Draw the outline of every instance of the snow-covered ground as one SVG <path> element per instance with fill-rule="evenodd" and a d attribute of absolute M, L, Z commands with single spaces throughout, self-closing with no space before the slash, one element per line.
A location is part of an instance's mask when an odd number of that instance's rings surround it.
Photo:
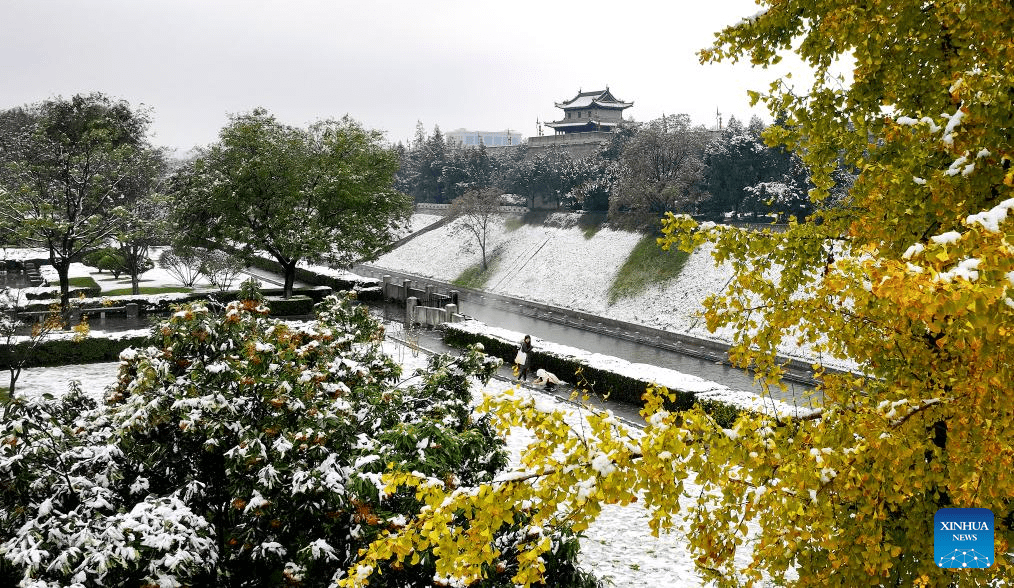
<path fill-rule="evenodd" d="M 813 410 L 784 402 L 768 396 L 762 396 L 750 391 L 736 390 L 715 382 L 667 368 L 640 363 L 633 363 L 623 359 L 552 342 L 533 337 L 533 345 L 541 352 L 581 363 L 588 366 L 645 382 L 645 386 L 655 384 L 674 390 L 693 393 L 701 400 L 713 400 L 745 410 L 759 413 L 774 414 L 784 417 L 796 417 L 811 415 Z M 525 333 L 487 325 L 478 321 L 470 320 L 460 323 L 455 323 L 450 328 L 495 338 L 511 346 L 525 337 Z"/>
<path fill-rule="evenodd" d="M 609 304 L 609 290 L 618 272 L 644 234 L 603 228 L 589 238 L 578 224 L 578 213 L 553 213 L 541 224 L 525 224 L 515 228 L 519 215 L 505 214 L 494 223 L 488 232 L 487 251 L 492 259 L 492 275 L 486 283 L 485 290 L 554 306 L 572 309 L 610 318 L 727 343 L 732 340 L 732 332 L 726 328 L 710 333 L 701 314 L 703 301 L 710 295 L 722 292 L 732 279 L 731 264 L 715 265 L 710 244 L 704 244 L 690 254 L 679 276 L 664 283 L 649 284 L 642 293 Z M 451 282 L 465 270 L 481 264 L 481 255 L 469 233 L 461 228 L 461 220 L 457 220 L 410 240 L 372 263 L 375 267 Z M 779 351 L 787 356 L 805 360 L 815 360 L 812 350 L 796 345 L 791 338 L 782 344 Z M 840 369 L 856 369 L 853 362 L 825 357 L 820 358 L 825 365 Z"/>
<path fill-rule="evenodd" d="M 409 235 L 422 229 L 443 219 L 445 217 L 439 214 L 421 213 L 416 213 L 411 215 L 406 228 L 400 233 L 399 238 Z"/>
<path fill-rule="evenodd" d="M 555 213 L 542 225 L 524 225 L 510 231 L 505 216 L 493 225 L 488 237 L 488 251 L 495 251 L 496 261 L 486 289 L 493 292 L 668 330 L 687 333 L 706 338 L 714 338 L 698 315 L 703 300 L 708 294 L 719 291 L 725 286 L 730 276 L 729 270 L 715 269 L 709 247 L 703 247 L 692 253 L 679 277 L 665 284 L 650 285 L 642 294 L 609 304 L 608 291 L 617 273 L 643 234 L 602 228 L 589 239 L 576 224 L 577 215 L 570 213 Z M 480 263 L 481 256 L 476 246 L 469 246 L 469 237 L 460 229 L 461 221 L 455 221 L 415 238 L 375 261 L 375 266 L 451 282 L 465 270 Z"/>

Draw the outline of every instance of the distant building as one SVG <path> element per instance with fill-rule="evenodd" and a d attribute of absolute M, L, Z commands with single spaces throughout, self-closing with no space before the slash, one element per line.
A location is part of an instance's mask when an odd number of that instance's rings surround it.
<path fill-rule="evenodd" d="M 565 112 L 560 120 L 544 123 L 555 131 L 555 135 L 542 135 L 540 125 L 540 136 L 528 138 L 529 150 L 536 151 L 553 146 L 557 146 L 567 151 L 574 157 L 583 157 L 594 153 L 609 137 L 623 119 L 622 111 L 632 106 L 634 102 L 624 102 L 612 95 L 608 87 L 606 89 L 579 93 L 574 98 L 554 105 Z"/>
<path fill-rule="evenodd" d="M 633 102 L 624 102 L 616 99 L 607 88 L 603 91 L 579 92 L 577 96 L 568 101 L 554 104 L 556 107 L 564 110 L 565 115 L 563 119 L 545 124 L 555 130 L 557 134 L 581 133 L 602 131 L 611 133 L 622 120 L 622 110 L 633 106 Z"/>
<path fill-rule="evenodd" d="M 524 138 L 521 133 L 508 130 L 492 132 L 482 131 L 470 131 L 463 128 L 444 133 L 447 138 L 463 146 L 468 146 L 477 147 L 481 144 L 488 148 L 517 146 L 521 144 Z"/>

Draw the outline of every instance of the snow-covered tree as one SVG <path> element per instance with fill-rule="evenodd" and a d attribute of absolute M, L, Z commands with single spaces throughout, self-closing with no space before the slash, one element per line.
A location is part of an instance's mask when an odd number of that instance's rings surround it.
<path fill-rule="evenodd" d="M 698 203 L 706 195 L 699 188 L 704 172 L 704 152 L 711 139 L 709 133 L 702 127 L 695 127 L 687 114 L 665 116 L 642 126 L 634 137 L 627 142 L 621 157 L 621 168 L 617 189 L 610 199 L 609 212 L 611 222 L 631 227 L 657 226 L 657 220 L 665 211 L 694 212 Z"/>
<path fill-rule="evenodd" d="M 608 503 L 645 503 L 653 531 L 677 527 L 687 539 L 699 573 L 719 585 L 868 586 L 996 586 L 1014 583 L 1014 474 L 1014 133 L 1014 8 L 1009 1 L 897 0 L 859 4 L 837 0 L 760 0 L 763 11 L 722 31 L 703 61 L 747 59 L 762 66 L 779 62 L 782 51 L 794 51 L 815 70 L 811 87 L 799 89 L 776 82 L 763 98 L 773 113 L 785 113 L 785 124 L 768 128 L 766 138 L 798 153 L 811 173 L 812 222 L 791 223 L 781 232 L 740 229 L 669 214 L 662 244 L 689 249 L 710 241 L 717 261 L 728 261 L 735 272 L 728 289 L 706 301 L 705 314 L 709 328 L 725 327 L 735 335 L 730 359 L 753 368 L 768 386 L 778 386 L 783 367 L 777 353 L 786 345 L 813 350 L 823 407 L 807 415 L 744 414 L 727 430 L 699 408 L 677 414 L 663 409 L 666 391 L 648 390 L 644 434 L 632 435 L 607 415 L 595 415 L 577 436 L 558 415 L 546 414 L 525 400 L 489 400 L 491 411 L 507 424 L 524 425 L 541 435 L 522 458 L 526 472 L 468 496 L 450 493 L 418 477 L 413 478 L 431 503 L 441 505 L 370 547 L 362 566 L 399 557 L 438 523 L 451 528 L 440 540 L 448 572 L 465 584 L 489 558 L 480 548 L 456 540 L 464 533 L 492 533 L 519 511 L 543 522 L 565 515 L 580 530 Z M 942 507 L 988 508 L 994 513 L 995 556 L 986 567 L 950 571 L 934 558 L 934 514 Z M 537 584 L 543 546 L 533 546 L 524 557 L 531 567 L 516 578 L 518 584 Z M 832 195 L 842 167 L 859 172 L 848 194 Z M 851 361 L 852 373 L 824 373 L 829 356 Z M 847 80 L 833 72 L 844 63 L 853 69 Z M 390 483 L 408 483 L 409 475 L 397 475 Z M 342 586 L 365 585 L 352 576 Z"/>
<path fill-rule="evenodd" d="M 384 472 L 412 472 L 447 488 L 469 489 L 491 481 L 506 463 L 503 445 L 485 419 L 472 412 L 471 382 L 488 380 L 501 362 L 472 349 L 458 357 L 435 356 L 426 368 L 408 378 L 382 349 L 383 329 L 364 308 L 334 295 L 318 306 L 317 321 L 296 325 L 270 319 L 255 294 L 217 314 L 200 304 L 178 308 L 172 317 L 154 328 L 150 347 L 123 352 L 119 381 L 102 406 L 75 390 L 59 399 L 17 397 L 5 405 L 0 427 L 0 584 L 34 586 L 329 586 L 338 581 L 368 543 L 404 526 L 425 506 L 412 488 L 390 488 L 380 479 Z M 376 586 L 431 586 L 436 583 L 435 550 L 420 547 L 408 561 L 378 568 Z M 503 551 L 503 559 L 487 568 L 485 586 L 507 586 L 518 565 L 524 518 L 483 540 Z M 573 563 L 576 538 L 555 529 L 546 535 L 560 548 L 545 564 L 559 585 L 583 586 Z"/>
<path fill-rule="evenodd" d="M 152 148 L 146 135 L 149 123 L 147 112 L 98 93 L 53 99 L 0 112 L 0 192 L 13 197 L 0 198 L 0 223 L 22 243 L 47 249 L 60 280 L 61 304 L 64 313 L 69 309 L 69 266 L 89 250 L 104 244 L 113 237 L 120 226 L 125 206 L 140 194 L 136 188 L 147 184 L 159 166 L 152 164 L 161 158 L 161 153 Z"/>
<path fill-rule="evenodd" d="M 246 256 L 262 250 L 274 258 L 282 268 L 285 296 L 291 296 L 297 263 L 308 261 L 344 267 L 377 254 L 390 243 L 412 207 L 409 198 L 393 189 L 393 177 L 398 165 L 395 152 L 382 143 L 382 135 L 349 118 L 318 122 L 305 129 L 283 125 L 262 108 L 234 117 L 220 133 L 219 141 L 177 171 L 173 179 L 174 219 L 180 241 L 192 246 L 205 246 L 208 239 L 239 247 Z"/>

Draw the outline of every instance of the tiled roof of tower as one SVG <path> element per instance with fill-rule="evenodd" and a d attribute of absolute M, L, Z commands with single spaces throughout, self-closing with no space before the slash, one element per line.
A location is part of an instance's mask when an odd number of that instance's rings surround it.
<path fill-rule="evenodd" d="M 618 124 L 614 121 L 605 121 L 607 122 L 589 119 L 584 119 L 586 120 L 569 122 L 560 121 L 546 122 L 546 125 L 552 128 L 576 128 L 587 127 L 591 128 L 604 127 L 611 129 Z"/>
<path fill-rule="evenodd" d="M 585 92 L 580 92 L 571 100 L 560 103 L 555 103 L 556 107 L 563 109 L 586 108 L 593 105 L 601 108 L 624 109 L 632 106 L 634 102 L 624 102 L 619 100 L 613 96 L 607 87 L 605 90 L 600 90 Z"/>

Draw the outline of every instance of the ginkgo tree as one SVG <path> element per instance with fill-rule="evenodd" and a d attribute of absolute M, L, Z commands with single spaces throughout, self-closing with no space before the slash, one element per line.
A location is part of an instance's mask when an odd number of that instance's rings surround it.
<path fill-rule="evenodd" d="M 701 576 L 722 585 L 772 583 L 798 585 L 973 585 L 1014 579 L 1010 557 L 1014 513 L 1014 248 L 1014 5 L 1007 1 L 901 0 L 849 3 L 832 0 L 763 0 L 761 12 L 718 33 L 714 45 L 700 53 L 702 62 L 747 60 L 765 68 L 793 51 L 813 70 L 812 86 L 798 89 L 781 79 L 754 96 L 785 122 L 766 133 L 766 140 L 796 152 L 811 171 L 813 215 L 791 221 L 785 231 L 750 231 L 667 214 L 660 245 L 688 249 L 709 243 L 717 262 L 729 262 L 735 273 L 726 290 L 707 299 L 703 311 L 710 328 L 734 332 L 731 359 L 755 368 L 764 386 L 779 386 L 782 369 L 775 354 L 786 347 L 809 349 L 820 381 L 821 409 L 792 417 L 745 413 L 731 429 L 723 429 L 698 408 L 678 415 L 664 410 L 665 389 L 646 394 L 646 428 L 636 435 L 606 415 L 594 414 L 581 429 L 567 426 L 561 414 L 543 412 L 524 398 L 490 398 L 484 406 L 499 427 L 526 426 L 536 438 L 521 457 L 519 473 L 466 492 L 402 473 L 387 476 L 388 491 L 409 487 L 432 508 L 365 550 L 343 586 L 367 585 L 370 569 L 423 545 L 442 557 L 436 569 L 466 586 L 481 577 L 482 565 L 501 556 L 481 539 L 523 514 L 532 526 L 515 582 L 528 586 L 540 580 L 540 559 L 550 548 L 538 531 L 563 523 L 580 532 L 595 518 L 604 503 L 644 503 L 655 531 L 679 527 L 687 538 Z M 987 569 L 941 569 L 933 559 L 933 514 L 942 507 L 985 507 L 995 514 L 995 559 Z M 859 174 L 847 193 L 835 188 L 842 168 Z M 844 373 L 823 371 L 831 358 L 850 369 Z M 845 64 L 851 69 L 848 79 L 834 72 Z"/>

